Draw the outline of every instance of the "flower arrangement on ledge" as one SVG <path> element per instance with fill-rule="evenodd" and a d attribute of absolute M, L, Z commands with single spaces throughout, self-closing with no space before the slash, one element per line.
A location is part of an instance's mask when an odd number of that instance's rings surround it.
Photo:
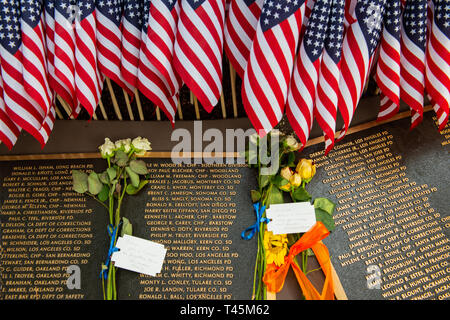
<path fill-rule="evenodd" d="M 258 169 L 258 190 L 251 190 L 251 195 L 257 218 L 255 230 L 250 236 L 244 236 L 248 229 L 243 232 L 242 237 L 247 240 L 256 235 L 258 244 L 257 254 L 254 271 L 252 299 L 263 300 L 267 298 L 267 291 L 276 293 L 282 289 L 287 272 L 292 267 L 305 298 L 309 300 L 322 299 L 334 299 L 333 282 L 331 278 L 331 265 L 328 250 L 321 240 L 328 236 L 335 228 L 333 217 L 335 204 L 327 198 L 317 198 L 312 201 L 312 197 L 306 189 L 307 184 L 312 180 L 316 172 L 316 167 L 312 160 L 304 159 L 296 162 L 296 154 L 301 148 L 301 144 L 292 136 L 286 136 L 276 131 L 261 139 L 257 134 L 250 137 L 249 147 L 245 152 L 246 161 L 250 166 Z M 317 223 L 306 233 L 274 235 L 271 231 L 267 231 L 266 224 L 271 222 L 265 217 L 265 209 L 270 207 L 270 205 L 284 203 L 287 192 L 292 202 L 313 202 Z M 307 266 L 308 256 L 315 255 L 325 275 L 325 282 L 323 290 L 319 293 L 307 278 Z M 272 163 L 266 163 L 261 159 L 272 159 Z M 267 170 L 269 166 L 273 167 L 275 162 L 275 169 Z M 297 260 L 297 255 L 300 255 L 300 264 Z"/>
<path fill-rule="evenodd" d="M 145 152 L 151 150 L 151 143 L 145 138 L 138 137 L 132 140 L 130 139 L 123 139 L 112 142 L 109 138 L 105 138 L 105 142 L 99 148 L 102 158 L 107 160 L 107 169 L 100 173 L 93 172 L 88 173 L 77 170 L 72 170 L 73 182 L 73 188 L 76 192 L 90 196 L 104 206 L 108 212 L 109 216 L 109 224 L 107 228 L 110 240 L 107 257 L 101 268 L 100 277 L 102 281 L 103 297 L 106 300 L 117 300 L 116 269 L 110 261 L 112 253 L 117 250 L 115 246 L 119 235 L 123 236 L 125 234 L 132 235 L 132 225 L 127 218 L 121 216 L 121 208 L 125 195 L 135 195 L 147 185 L 148 181 L 144 178 L 149 173 L 145 162 L 137 159 L 137 156 L 143 156 Z"/>

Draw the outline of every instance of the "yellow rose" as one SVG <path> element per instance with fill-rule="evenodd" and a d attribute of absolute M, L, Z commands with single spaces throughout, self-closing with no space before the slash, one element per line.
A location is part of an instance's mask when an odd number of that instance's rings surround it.
<path fill-rule="evenodd" d="M 292 172 L 290 168 L 288 167 L 284 167 L 280 172 L 280 174 L 284 179 L 289 180 L 290 180 L 290 177 L 291 179 L 293 173 Z"/>
<path fill-rule="evenodd" d="M 315 165 L 312 160 L 306 159 L 301 159 L 298 164 L 296 168 L 296 172 L 300 175 L 303 180 L 309 180 L 314 176 L 316 172 L 316 168 Z"/>
<path fill-rule="evenodd" d="M 293 174 L 289 181 L 292 186 L 296 188 L 300 186 L 302 182 L 302 180 L 301 176 L 297 173 Z"/>
<path fill-rule="evenodd" d="M 284 191 L 289 192 L 291 189 L 291 185 L 292 184 L 288 183 L 278 188 Z"/>

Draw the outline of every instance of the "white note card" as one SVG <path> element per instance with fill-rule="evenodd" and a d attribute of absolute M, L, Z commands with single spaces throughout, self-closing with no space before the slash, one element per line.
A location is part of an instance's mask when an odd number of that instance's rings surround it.
<path fill-rule="evenodd" d="M 116 243 L 116 247 L 120 250 L 113 253 L 111 259 L 115 264 L 115 266 L 121 268 L 140 273 L 152 276 L 155 276 L 161 272 L 162 267 L 167 250 L 164 245 L 151 241 L 128 235 L 124 235 L 124 237 L 119 237 Z"/>
<path fill-rule="evenodd" d="M 266 216 L 271 220 L 267 225 L 268 231 L 272 231 L 274 235 L 280 234 L 303 233 L 309 230 L 316 222 L 314 206 L 307 202 L 294 202 L 296 203 L 274 204 L 270 205 L 269 209 L 266 210 Z"/>

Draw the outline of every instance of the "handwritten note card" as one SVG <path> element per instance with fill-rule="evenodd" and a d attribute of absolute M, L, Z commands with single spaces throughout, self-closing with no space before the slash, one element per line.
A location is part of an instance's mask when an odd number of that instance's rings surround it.
<path fill-rule="evenodd" d="M 309 230 L 316 222 L 314 206 L 307 202 L 295 202 L 297 203 L 272 204 L 266 212 L 266 216 L 271 220 L 267 225 L 268 230 L 276 234 L 303 233 Z"/>
<path fill-rule="evenodd" d="M 115 263 L 115 266 L 121 268 L 140 273 L 153 276 L 161 272 L 162 267 L 167 250 L 162 244 L 128 235 L 124 235 L 124 237 L 119 237 L 115 246 L 120 250 L 113 253 L 111 260 Z"/>

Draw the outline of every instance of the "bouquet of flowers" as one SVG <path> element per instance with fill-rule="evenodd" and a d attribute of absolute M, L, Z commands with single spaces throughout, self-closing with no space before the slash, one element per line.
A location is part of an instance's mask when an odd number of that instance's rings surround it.
<path fill-rule="evenodd" d="M 108 212 L 109 216 L 109 223 L 107 230 L 110 238 L 110 242 L 107 257 L 101 268 L 100 276 L 102 281 L 103 297 L 106 300 L 117 300 L 116 275 L 116 269 L 110 261 L 112 253 L 117 250 L 115 246 L 119 235 L 132 234 L 132 225 L 127 218 L 121 216 L 121 208 L 125 195 L 135 195 L 148 184 L 148 180 L 144 179 L 148 172 L 146 164 L 143 160 L 138 160 L 137 156 L 143 156 L 145 152 L 151 150 L 150 142 L 145 138 L 138 137 L 132 140 L 130 139 L 123 139 L 113 142 L 108 138 L 105 138 L 105 143 L 99 147 L 102 158 L 107 160 L 107 168 L 105 171 L 98 173 L 92 171 L 88 173 L 77 170 L 72 170 L 73 182 L 73 188 L 76 192 L 90 196 L 104 206 Z"/>
<path fill-rule="evenodd" d="M 313 201 L 317 223 L 307 234 L 288 234 L 274 235 L 271 231 L 267 231 L 265 223 L 271 223 L 265 216 L 265 209 L 271 205 L 285 202 L 285 194 L 289 194 L 290 201 L 297 202 L 311 202 L 312 197 L 306 189 L 307 184 L 312 180 L 316 172 L 316 167 L 312 160 L 304 159 L 296 160 L 296 154 L 301 148 L 301 144 L 292 136 L 285 136 L 276 131 L 263 138 L 256 135 L 250 137 L 249 149 L 245 152 L 246 161 L 250 166 L 258 169 L 258 190 L 250 190 L 257 217 L 257 231 L 262 231 L 258 233 L 258 248 L 254 272 L 253 294 L 252 299 L 258 300 L 267 298 L 267 290 L 278 292 L 284 284 L 284 279 L 290 264 L 295 271 L 301 269 L 297 277 L 305 297 L 311 299 L 321 296 L 307 293 L 314 290 L 306 277 L 308 256 L 315 255 L 315 249 L 324 255 L 320 254 L 319 264 L 327 264 L 327 271 L 330 266 L 329 256 L 327 261 L 322 258 L 327 256 L 328 251 L 320 241 L 335 229 L 333 215 L 335 204 L 326 198 L 317 198 Z M 301 252 L 301 261 L 300 265 L 294 257 Z M 330 290 L 325 290 L 324 297 L 331 297 Z M 272 159 L 271 164 L 261 160 L 268 158 Z M 243 233 L 242 238 L 247 239 L 251 238 Z M 265 170 L 271 165 L 271 170 Z"/>

